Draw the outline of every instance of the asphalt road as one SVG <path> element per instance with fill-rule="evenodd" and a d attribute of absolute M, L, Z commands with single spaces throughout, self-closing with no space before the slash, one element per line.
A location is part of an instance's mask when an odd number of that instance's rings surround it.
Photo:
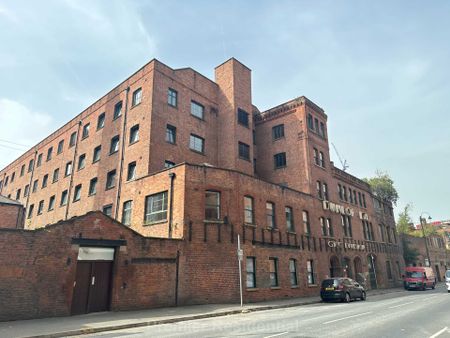
<path fill-rule="evenodd" d="M 370 297 L 365 301 L 354 301 L 349 304 L 341 303 L 324 303 L 288 308 L 219 317 L 168 324 L 99 333 L 95 334 L 96 337 L 235 337 L 262 337 L 267 338 L 278 337 L 282 338 L 295 337 L 419 337 L 450 337 L 450 295 L 443 286 L 439 285 L 436 290 L 418 291 L 406 291 Z"/>

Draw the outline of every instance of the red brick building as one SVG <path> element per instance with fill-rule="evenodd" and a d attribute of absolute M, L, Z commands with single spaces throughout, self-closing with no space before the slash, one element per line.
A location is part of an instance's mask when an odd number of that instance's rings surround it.
<path fill-rule="evenodd" d="M 376 199 L 365 182 L 335 167 L 330 160 L 327 126 L 327 116 L 323 110 L 305 97 L 299 97 L 261 113 L 251 102 L 251 70 L 233 58 L 216 67 L 214 82 L 190 68 L 174 70 L 154 59 L 69 122 L 10 164 L 0 172 L 0 193 L 20 201 L 26 208 L 26 229 L 35 229 L 95 210 L 100 210 L 144 236 L 183 240 L 191 248 L 186 255 L 186 261 L 192 260 L 199 274 L 191 277 L 197 287 L 188 298 L 190 302 L 236 301 L 238 297 L 234 287 L 237 282 L 237 275 L 223 273 L 233 269 L 237 233 L 243 241 L 245 297 L 246 301 L 317 294 L 320 281 L 327 276 L 349 275 L 373 288 L 399 285 L 403 262 L 391 206 Z M 216 292 L 219 283 L 225 285 L 228 292 Z"/>
<path fill-rule="evenodd" d="M 11 199 L 0 195 L 0 228 L 23 228 L 24 214 L 24 209 L 21 203 L 17 201 Z"/>

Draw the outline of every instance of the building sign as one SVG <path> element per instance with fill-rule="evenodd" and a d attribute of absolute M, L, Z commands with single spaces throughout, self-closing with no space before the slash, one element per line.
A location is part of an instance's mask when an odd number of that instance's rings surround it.
<path fill-rule="evenodd" d="M 327 243 L 329 247 L 334 248 L 342 248 L 360 251 L 364 251 L 365 249 L 365 245 L 363 244 L 350 243 L 333 240 L 329 240 Z"/>
<path fill-rule="evenodd" d="M 346 207 L 343 206 L 329 201 L 323 201 L 323 209 L 325 210 L 329 210 L 336 213 L 344 215 L 354 216 L 354 211 L 352 208 Z"/>
<path fill-rule="evenodd" d="M 367 213 L 359 211 L 359 217 L 362 221 L 363 220 L 369 221 L 369 217 Z"/>

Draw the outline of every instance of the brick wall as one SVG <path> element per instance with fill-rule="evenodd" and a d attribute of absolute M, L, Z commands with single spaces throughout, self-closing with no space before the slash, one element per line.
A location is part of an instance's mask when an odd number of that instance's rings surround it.
<path fill-rule="evenodd" d="M 16 205 L 6 204 L 0 203 L 0 228 L 23 228 L 23 224 L 24 212 L 22 205 Z"/>

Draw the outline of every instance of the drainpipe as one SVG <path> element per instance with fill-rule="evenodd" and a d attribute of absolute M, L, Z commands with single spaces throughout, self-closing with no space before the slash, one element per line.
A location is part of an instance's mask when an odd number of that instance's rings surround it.
<path fill-rule="evenodd" d="M 122 127 L 122 134 L 121 151 L 119 167 L 119 172 L 117 190 L 116 194 L 115 209 L 115 214 L 114 219 L 117 220 L 119 211 L 120 197 L 122 185 L 123 167 L 124 157 L 126 138 L 127 112 L 128 112 L 128 98 L 130 89 L 129 85 L 125 90 L 126 91 L 125 104 Z"/>
<path fill-rule="evenodd" d="M 25 218 L 26 216 L 26 212 L 28 211 L 28 207 L 30 196 L 32 192 L 32 183 L 34 176 L 34 172 L 36 167 L 36 163 L 37 151 L 36 149 L 35 152 L 33 160 L 33 166 L 30 178 L 29 185 L 29 189 L 26 201 L 25 210 Z"/>
<path fill-rule="evenodd" d="M 175 288 L 175 306 L 179 305 L 178 304 L 178 298 L 179 280 L 179 262 L 180 254 L 179 250 L 177 250 L 176 263 L 176 271 Z"/>
<path fill-rule="evenodd" d="M 75 146 L 72 162 L 72 167 L 71 171 L 67 199 L 68 197 L 65 213 L 64 220 L 67 220 L 68 215 L 69 211 L 69 207 L 71 200 L 71 191 L 73 183 L 73 179 L 75 171 L 76 158 L 78 151 L 79 138 L 80 130 L 82 123 L 81 119 L 78 123 Z M 65 170 L 65 166 L 64 169 Z M 65 175 L 65 171 L 64 172 Z"/>
<path fill-rule="evenodd" d="M 176 174 L 172 172 L 173 173 L 169 173 L 170 181 L 170 190 L 169 209 L 169 232 L 168 237 L 171 238 L 172 238 L 172 231 L 173 224 L 172 226 L 173 220 L 173 199 L 174 181 L 175 177 L 176 179 Z"/>

